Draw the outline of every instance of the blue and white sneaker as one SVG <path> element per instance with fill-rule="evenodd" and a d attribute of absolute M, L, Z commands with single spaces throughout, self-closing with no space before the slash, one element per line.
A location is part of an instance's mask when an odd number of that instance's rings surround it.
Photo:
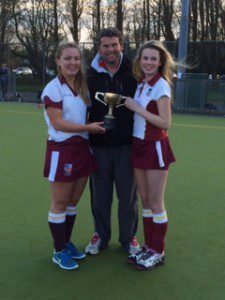
<path fill-rule="evenodd" d="M 75 260 L 80 260 L 85 258 L 86 257 L 85 253 L 78 251 L 74 244 L 71 242 L 69 242 L 66 247 L 67 252 L 73 257 L 71 258 L 77 259 Z"/>
<path fill-rule="evenodd" d="M 63 249 L 62 251 L 58 252 L 54 252 L 53 259 L 52 259 L 54 263 L 58 264 L 62 269 L 70 270 L 78 268 L 79 266 L 78 264 L 68 252 L 67 249 Z"/>

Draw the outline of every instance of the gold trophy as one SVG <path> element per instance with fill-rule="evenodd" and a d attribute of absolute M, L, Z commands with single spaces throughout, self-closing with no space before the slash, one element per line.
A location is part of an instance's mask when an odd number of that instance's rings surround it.
<path fill-rule="evenodd" d="M 110 93 L 106 93 L 96 92 L 95 97 L 95 99 L 99 101 L 105 105 L 109 107 L 108 112 L 104 117 L 104 122 L 103 127 L 109 130 L 113 129 L 115 126 L 115 118 L 113 115 L 113 109 L 114 107 L 118 107 L 124 105 L 124 103 L 121 104 L 122 100 L 123 100 L 127 97 L 122 96 L 118 94 Z M 101 98 L 98 97 L 101 96 Z"/>

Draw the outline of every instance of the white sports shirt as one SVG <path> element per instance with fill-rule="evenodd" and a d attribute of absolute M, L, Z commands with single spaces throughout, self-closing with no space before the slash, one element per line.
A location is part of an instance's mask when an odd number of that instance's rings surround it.
<path fill-rule="evenodd" d="M 80 136 L 88 140 L 88 132 L 66 132 L 60 131 L 55 129 L 51 123 L 46 110 L 48 106 L 54 107 L 62 110 L 62 117 L 63 119 L 76 124 L 80 124 L 84 125 L 86 123 L 87 111 L 87 106 L 84 102 L 80 96 L 73 91 L 71 89 L 67 84 L 65 78 L 61 77 L 61 78 L 57 77 L 47 84 L 47 85 L 43 91 L 41 98 L 43 102 L 45 107 L 44 114 L 48 129 L 49 140 L 52 140 L 57 142 L 61 142 L 73 136 Z"/>
<path fill-rule="evenodd" d="M 152 79 L 148 82 L 144 81 L 139 84 L 138 85 L 134 98 L 136 102 L 148 111 L 154 114 L 158 115 L 157 102 L 161 97 L 165 96 L 171 99 L 171 89 L 167 81 L 158 74 Z M 133 136 L 139 138 L 143 140 L 156 140 L 160 139 L 162 129 L 156 127 L 147 122 L 140 114 L 136 113 L 134 115 L 134 123 Z"/>

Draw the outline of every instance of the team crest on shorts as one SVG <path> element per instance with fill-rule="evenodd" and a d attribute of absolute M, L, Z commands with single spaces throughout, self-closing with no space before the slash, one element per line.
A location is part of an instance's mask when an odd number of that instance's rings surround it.
<path fill-rule="evenodd" d="M 71 164 L 65 164 L 64 169 L 64 174 L 67 176 L 71 176 L 72 174 L 72 169 L 73 165 Z"/>

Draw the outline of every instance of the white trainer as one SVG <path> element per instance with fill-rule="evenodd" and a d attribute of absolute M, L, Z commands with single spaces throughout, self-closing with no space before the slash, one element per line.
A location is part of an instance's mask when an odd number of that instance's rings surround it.
<path fill-rule="evenodd" d="M 95 232 L 90 242 L 86 247 L 85 249 L 85 253 L 91 255 L 97 255 L 95 254 L 99 253 L 100 249 L 101 240 L 97 232 Z"/>
<path fill-rule="evenodd" d="M 144 254 L 147 254 L 145 253 L 149 250 L 147 246 L 143 246 L 140 250 L 141 251 L 139 251 L 134 254 L 129 255 L 128 258 L 128 262 L 130 262 L 132 264 L 136 264 Z"/>
<path fill-rule="evenodd" d="M 130 243 L 129 248 L 129 254 L 135 254 L 141 250 L 141 248 L 138 242 L 136 237 L 134 236 Z"/>
<path fill-rule="evenodd" d="M 156 253 L 152 254 L 150 251 L 145 254 L 144 253 L 140 259 L 139 259 L 135 265 L 136 268 L 143 270 L 150 270 L 154 269 L 158 266 L 163 265 L 165 262 L 165 258 L 164 253 Z"/>

